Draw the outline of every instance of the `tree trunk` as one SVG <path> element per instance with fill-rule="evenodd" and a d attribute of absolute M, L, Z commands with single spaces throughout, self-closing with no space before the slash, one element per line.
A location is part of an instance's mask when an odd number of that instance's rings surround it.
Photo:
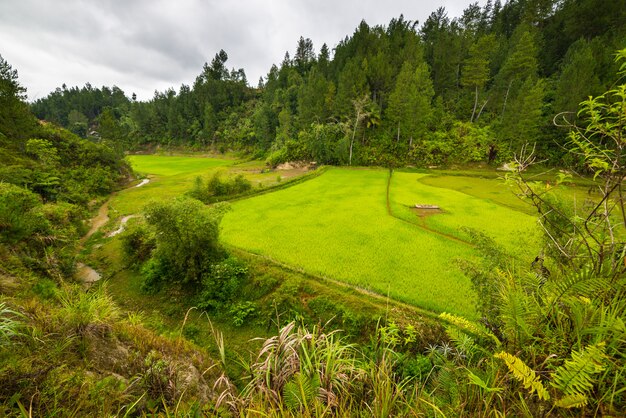
<path fill-rule="evenodd" d="M 480 116 L 481 115 L 484 108 L 488 102 L 489 98 L 488 97 L 482 105 L 480 109 L 476 118 L 476 120 L 478 120 Z"/>
<path fill-rule="evenodd" d="M 360 115 L 360 111 L 357 111 L 353 133 L 352 138 L 350 143 L 349 156 L 349 165 L 351 165 L 351 163 L 353 152 L 353 146 L 355 138 L 356 132 L 356 128 L 357 130 Z"/>
<path fill-rule="evenodd" d="M 400 136 L 400 122 L 398 122 L 397 137 L 397 142 L 399 142 Z"/>
<path fill-rule="evenodd" d="M 476 111 L 478 99 L 478 85 L 476 85 L 475 88 L 475 98 L 473 110 L 472 116 L 470 121 L 473 122 Z"/>
<path fill-rule="evenodd" d="M 501 118 L 503 119 L 506 106 L 509 92 L 512 84 L 513 80 L 511 80 L 507 88 L 503 105 L 502 113 Z"/>

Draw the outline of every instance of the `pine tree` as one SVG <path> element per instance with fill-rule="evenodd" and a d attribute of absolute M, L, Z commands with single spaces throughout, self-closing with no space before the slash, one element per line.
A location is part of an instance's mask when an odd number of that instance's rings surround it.
<path fill-rule="evenodd" d="M 582 39 L 570 46 L 565 58 L 563 68 L 557 84 L 554 106 L 555 113 L 562 112 L 571 112 L 570 116 L 568 120 L 573 121 L 573 115 L 577 109 L 580 102 L 591 95 L 598 94 L 602 89 L 596 70 L 597 65 L 593 50 L 592 43 Z"/>
<path fill-rule="evenodd" d="M 469 48 L 469 55 L 463 64 L 463 70 L 461 78 L 461 82 L 464 86 L 474 88 L 475 92 L 475 97 L 471 120 L 473 123 L 475 116 L 478 103 L 479 94 L 483 89 L 490 77 L 490 57 L 496 45 L 495 35 L 484 35 Z"/>
<path fill-rule="evenodd" d="M 427 65 L 423 62 L 414 67 L 410 62 L 405 62 L 397 78 L 395 86 L 390 96 L 387 111 L 387 116 L 393 127 L 397 127 L 396 139 L 398 143 L 401 136 L 407 137 L 411 147 L 414 138 L 419 138 L 425 133 L 432 114 L 431 102 L 434 92 Z"/>
<path fill-rule="evenodd" d="M 30 113 L 28 108 L 24 101 L 26 98 L 26 90 L 18 81 L 18 75 L 17 70 L 13 69 L 9 63 L 0 55 L 0 135 L 4 135 L 8 138 L 27 138 L 34 127 L 34 119 Z"/>

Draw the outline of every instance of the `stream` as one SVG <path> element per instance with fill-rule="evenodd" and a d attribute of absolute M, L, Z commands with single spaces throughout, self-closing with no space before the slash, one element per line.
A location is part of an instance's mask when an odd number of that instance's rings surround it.
<path fill-rule="evenodd" d="M 111 237 L 115 236 L 119 234 L 125 230 L 126 223 L 131 219 L 136 217 L 139 215 L 128 215 L 123 217 L 122 217 L 120 221 L 120 225 L 118 229 L 107 234 L 107 237 Z M 134 186 L 137 187 L 139 186 Z"/>
<path fill-rule="evenodd" d="M 89 266 L 81 262 L 77 262 L 75 276 L 83 285 L 87 290 L 103 277 L 101 274 Z M 108 212 L 108 205 L 109 201 L 107 200 L 99 209 L 97 215 L 91 219 L 91 229 L 79 240 L 81 249 L 86 241 L 105 224 L 109 221 Z M 112 237 L 117 235 L 125 230 L 126 224 L 129 220 L 140 215 L 127 215 L 121 218 L 119 227 L 105 236 L 107 237 Z M 140 187 L 150 182 L 150 179 L 144 179 L 139 183 L 133 187 Z"/>
<path fill-rule="evenodd" d="M 150 181 L 150 179 L 143 179 L 140 183 L 133 187 L 139 187 L 144 186 L 144 185 L 149 183 Z"/>

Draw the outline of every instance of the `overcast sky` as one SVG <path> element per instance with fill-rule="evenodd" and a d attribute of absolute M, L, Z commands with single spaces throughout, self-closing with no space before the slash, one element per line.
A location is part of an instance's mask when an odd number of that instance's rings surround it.
<path fill-rule="evenodd" d="M 18 71 L 21 84 L 27 88 L 29 101 L 40 98 L 64 83 L 68 86 L 83 86 L 87 81 L 97 87 L 118 85 L 129 97 L 134 91 L 143 100 L 152 98 L 155 89 L 161 91 L 171 87 L 177 89 L 182 83 L 192 84 L 205 62 L 209 62 L 221 48 L 229 54 L 228 68 L 244 68 L 250 85 L 256 85 L 260 76 L 265 76 L 273 63 L 280 64 L 287 50 L 293 56 L 299 37 L 312 38 L 316 53 L 324 42 L 331 48 L 346 36 L 351 35 L 361 20 L 365 19 L 370 26 L 388 23 L 391 18 L 404 14 L 405 19 L 422 22 L 439 6 L 444 6 L 450 17 L 460 16 L 471 0 L 221 0 L 0 0 L 0 54 Z"/>

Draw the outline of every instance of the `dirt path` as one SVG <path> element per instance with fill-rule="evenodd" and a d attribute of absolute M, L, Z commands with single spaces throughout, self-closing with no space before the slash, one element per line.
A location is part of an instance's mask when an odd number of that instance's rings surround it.
<path fill-rule="evenodd" d="M 85 288 L 88 288 L 101 279 L 102 275 L 92 268 L 80 262 L 76 264 L 76 271 L 75 275 L 83 284 Z"/>
<path fill-rule="evenodd" d="M 91 219 L 91 227 L 89 231 L 81 238 L 80 243 L 81 248 L 87 240 L 105 224 L 109 221 L 108 213 L 108 209 L 109 199 L 99 208 L 97 215 Z"/>
<path fill-rule="evenodd" d="M 111 195 L 104 204 L 101 205 L 95 217 L 91 218 L 91 226 L 89 230 L 79 241 L 79 251 L 83 248 L 86 241 L 103 226 L 110 220 L 108 214 L 110 198 L 118 192 Z M 102 275 L 98 272 L 84 263 L 78 262 L 76 265 L 76 270 L 75 277 L 87 288 L 91 287 L 93 284 L 101 279 Z M 121 218 L 120 225 L 118 229 L 108 234 L 107 237 L 111 237 L 123 232 L 125 226 L 129 219 L 139 216 L 137 215 L 128 215 Z M 140 187 L 146 184 L 151 180 L 148 179 L 144 179 L 137 185 L 129 187 Z"/>

